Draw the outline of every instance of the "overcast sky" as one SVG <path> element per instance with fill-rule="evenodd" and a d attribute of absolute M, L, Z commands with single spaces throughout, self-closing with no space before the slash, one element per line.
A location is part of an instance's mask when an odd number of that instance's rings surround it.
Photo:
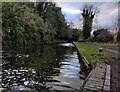
<path fill-rule="evenodd" d="M 58 6 L 60 6 L 62 10 L 62 12 L 65 16 L 66 21 L 71 22 L 75 23 L 74 24 L 74 27 L 77 28 L 82 28 L 82 20 L 79 20 L 83 17 L 81 15 L 82 11 L 83 4 L 84 6 L 87 3 L 87 4 L 91 4 L 98 8 L 100 11 L 100 12 L 95 18 L 95 22 L 92 24 L 95 26 L 100 26 L 110 28 L 111 24 L 112 26 L 114 22 L 118 20 L 117 17 L 118 19 L 118 3 L 117 1 L 119 0 L 114 0 L 114 3 L 113 0 L 109 0 L 109 3 L 108 1 L 104 2 L 92 2 L 94 0 L 88 0 L 91 1 L 91 2 L 82 2 L 74 1 L 70 2 L 66 0 L 66 2 L 62 1 L 55 0 Z"/>

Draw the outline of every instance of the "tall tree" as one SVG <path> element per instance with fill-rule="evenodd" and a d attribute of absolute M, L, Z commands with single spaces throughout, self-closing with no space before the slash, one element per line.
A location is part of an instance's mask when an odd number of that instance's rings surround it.
<path fill-rule="evenodd" d="M 54 31 L 55 37 L 58 38 L 64 38 L 65 34 L 66 34 L 67 24 L 65 20 L 64 15 L 63 15 L 60 7 L 57 7 L 55 3 L 51 2 L 39 2 L 38 4 L 37 2 L 37 7 L 36 8 L 38 12 L 39 15 L 42 16 L 43 19 L 46 24 L 49 28 L 50 29 L 53 31 Z"/>
<path fill-rule="evenodd" d="M 83 16 L 83 38 L 86 39 L 90 37 L 91 36 L 92 24 L 94 18 L 97 13 L 99 12 L 97 8 L 96 8 L 92 5 L 85 5 L 83 9 L 82 18 Z"/>

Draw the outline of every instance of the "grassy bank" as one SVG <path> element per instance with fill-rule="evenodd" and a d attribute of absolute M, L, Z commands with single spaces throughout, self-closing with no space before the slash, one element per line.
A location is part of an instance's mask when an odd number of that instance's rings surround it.
<path fill-rule="evenodd" d="M 110 43 L 90 43 L 98 46 L 100 46 L 107 49 L 118 50 L 118 44 Z"/>
<path fill-rule="evenodd" d="M 73 43 L 76 45 L 76 46 L 79 52 L 84 55 L 85 58 L 94 66 L 97 64 L 105 63 L 110 61 L 111 59 L 115 57 L 115 56 L 110 53 L 106 52 L 102 51 L 104 52 L 98 52 L 100 51 L 96 48 L 89 46 L 84 43 L 76 42 Z"/>

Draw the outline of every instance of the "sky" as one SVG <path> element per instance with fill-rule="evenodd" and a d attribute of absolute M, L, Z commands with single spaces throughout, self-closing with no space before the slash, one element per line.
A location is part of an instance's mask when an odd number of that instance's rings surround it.
<path fill-rule="evenodd" d="M 115 26 L 113 25 L 117 24 L 118 18 L 118 3 L 117 1 L 119 0 L 114 0 L 114 3 L 113 0 L 109 0 L 109 1 L 106 0 L 106 2 L 102 2 L 102 0 L 99 2 L 100 1 L 96 2 L 93 2 L 93 0 L 88 0 L 92 2 L 88 2 L 87 0 L 87 2 L 84 0 L 84 2 L 82 2 L 82 0 L 81 1 L 81 3 L 79 0 L 79 2 L 75 0 L 74 1 L 72 0 L 70 3 L 70 0 L 63 1 L 54 0 L 57 4 L 60 8 L 61 6 L 62 12 L 65 16 L 66 21 L 69 22 L 73 22 L 74 26 L 72 27 L 80 29 L 82 28 L 82 22 L 83 22 L 81 14 L 82 13 L 82 9 L 85 4 L 91 4 L 98 8 L 100 12 L 96 15 L 94 19 L 93 26 L 95 28 L 101 27 L 108 28 L 114 28 L 111 26 Z"/>

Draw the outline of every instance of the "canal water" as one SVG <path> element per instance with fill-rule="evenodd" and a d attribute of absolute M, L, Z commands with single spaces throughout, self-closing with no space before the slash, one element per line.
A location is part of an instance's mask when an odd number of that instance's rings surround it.
<path fill-rule="evenodd" d="M 7 47 L 5 46 L 3 47 L 2 56 L 2 88 L 4 88 L 9 92 L 43 92 L 47 90 L 48 90 L 48 92 L 51 90 L 55 90 L 64 92 L 66 90 L 80 90 L 80 88 L 82 85 L 85 79 L 86 73 L 82 70 L 84 70 L 84 66 L 83 68 L 82 63 L 78 58 L 77 50 L 76 49 L 72 43 L 64 43 L 60 44 L 52 44 L 38 45 L 34 45 L 22 47 L 17 47 L 11 46 Z"/>

